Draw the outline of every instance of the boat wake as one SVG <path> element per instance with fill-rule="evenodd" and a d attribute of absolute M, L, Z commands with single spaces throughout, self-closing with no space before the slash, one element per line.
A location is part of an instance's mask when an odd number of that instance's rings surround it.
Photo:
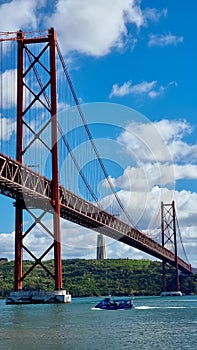
<path fill-rule="evenodd" d="M 134 308 L 141 310 L 153 309 L 157 309 L 162 307 L 158 307 L 154 306 L 156 307 L 148 306 L 143 306 L 145 305 L 141 306 L 137 306 Z"/>
<path fill-rule="evenodd" d="M 148 306 L 142 305 L 144 306 L 136 306 L 135 309 L 143 310 L 154 309 L 184 309 L 188 307 L 182 306 L 168 306 L 164 307 L 160 306 Z"/>

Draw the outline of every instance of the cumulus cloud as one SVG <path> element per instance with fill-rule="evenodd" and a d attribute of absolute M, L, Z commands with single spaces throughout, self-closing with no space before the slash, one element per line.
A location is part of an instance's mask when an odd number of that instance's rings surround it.
<path fill-rule="evenodd" d="M 16 106 L 17 100 L 17 70 L 15 69 L 11 69 L 7 70 L 0 75 L 0 92 L 1 90 L 0 106 L 4 109 L 6 109 Z"/>
<path fill-rule="evenodd" d="M 166 34 L 160 34 L 162 35 L 154 34 L 150 34 L 148 44 L 149 47 L 156 46 L 164 47 L 165 46 L 171 46 L 169 45 L 175 46 L 180 43 L 182 43 L 184 39 L 183 36 L 176 36 L 170 33 Z"/>
<path fill-rule="evenodd" d="M 165 17 L 166 17 L 168 13 L 168 9 L 166 8 L 160 11 L 160 10 L 153 8 L 147 8 L 145 9 L 144 9 L 143 13 L 144 19 L 144 23 L 147 24 L 147 21 L 152 20 L 150 21 L 158 22 L 162 16 Z"/>
<path fill-rule="evenodd" d="M 171 86 L 175 86 L 178 84 L 175 82 L 170 82 L 165 86 L 161 85 L 156 81 L 152 81 L 150 82 L 144 81 L 140 83 L 136 84 L 132 84 L 132 81 L 128 81 L 123 83 L 124 84 L 120 86 L 117 84 L 113 84 L 111 92 L 109 96 L 111 98 L 114 96 L 122 97 L 126 95 L 142 96 L 146 96 L 152 99 L 153 99 L 161 95 Z"/>
<path fill-rule="evenodd" d="M 161 136 L 166 142 L 181 140 L 185 135 L 190 134 L 191 134 L 192 131 L 191 126 L 186 120 L 170 120 L 164 119 L 157 122 L 152 123 L 157 130 L 158 132 Z"/>
<path fill-rule="evenodd" d="M 14 233 L 12 232 L 10 233 L 1 233 L 0 236 L 0 257 L 4 257 L 10 260 L 14 260 Z"/>
<path fill-rule="evenodd" d="M 53 24 L 57 31 L 62 50 L 65 52 L 76 51 L 90 55 L 99 56 L 107 54 L 114 47 L 122 47 L 124 41 L 128 34 L 126 24 L 127 21 L 134 24 L 139 27 L 143 24 L 142 15 L 139 6 L 136 6 L 134 0 L 127 0 L 123 2 L 119 0 L 115 2 L 111 0 L 107 1 L 102 0 L 95 2 L 88 0 L 83 1 L 77 0 L 73 1 L 69 0 L 59 0 L 56 6 L 56 10 L 52 16 L 47 19 L 48 25 Z"/>
<path fill-rule="evenodd" d="M 46 0 L 13 0 L 5 3 L 0 6 L 0 31 L 16 31 L 23 28 L 28 29 L 37 29 L 40 21 L 41 15 L 38 11 L 46 4 Z"/>
<path fill-rule="evenodd" d="M 146 163 L 147 164 L 142 164 L 137 167 L 132 167 L 128 166 L 124 171 L 122 175 L 116 178 L 111 178 L 111 181 L 115 187 L 120 188 L 123 190 L 134 193 L 137 192 L 137 196 L 139 193 L 147 193 L 151 191 L 154 187 L 163 188 L 174 188 L 176 181 L 186 179 L 190 180 L 197 179 L 197 165 L 193 165 L 189 164 L 183 165 L 172 164 Z"/>
<path fill-rule="evenodd" d="M 51 17 L 45 19 L 49 26 L 53 25 L 57 30 L 59 39 L 62 49 L 66 53 L 70 51 L 77 51 L 87 55 L 100 56 L 108 54 L 113 48 L 123 48 L 130 40 L 132 48 L 136 41 L 135 38 L 128 33 L 127 24 L 134 24 L 138 28 L 147 25 L 148 21 L 158 19 L 165 12 L 154 9 L 142 10 L 140 5 L 140 1 L 132 0 L 118 0 L 114 2 L 113 0 L 101 0 L 94 2 L 90 0 L 85 0 L 82 2 L 79 0 L 58 0 L 55 11 Z"/>
<path fill-rule="evenodd" d="M 175 161 L 180 161 L 188 163 L 189 162 L 193 162 L 197 160 L 197 146 L 196 144 L 192 145 L 185 143 L 187 142 L 179 141 L 174 141 L 171 145 L 171 153 L 174 160 Z"/>
<path fill-rule="evenodd" d="M 154 125 L 166 145 L 167 145 L 174 163 L 179 162 L 187 164 L 188 163 L 197 161 L 197 144 L 189 144 L 184 141 L 184 137 L 192 133 L 192 129 L 190 124 L 185 120 L 163 120 L 154 123 Z"/>
<path fill-rule="evenodd" d="M 169 138 L 169 134 L 165 134 L 165 128 L 166 124 L 168 129 L 168 120 L 167 122 L 162 123 L 163 129 L 161 129 L 159 123 L 139 123 L 135 122 L 129 123 L 122 133 L 118 136 L 118 141 L 132 157 L 134 157 L 137 162 L 155 162 L 153 163 L 164 161 L 172 161 L 171 155 L 169 152 L 168 147 L 165 141 L 165 136 Z M 160 134 L 160 129 L 163 133 L 164 134 Z"/>
<path fill-rule="evenodd" d="M 154 186 L 158 186 L 163 187 L 174 182 L 174 169 L 173 165 L 165 166 L 159 164 L 155 164 L 149 163 L 147 164 L 142 164 L 138 167 L 132 167 L 128 166 L 124 171 L 123 175 L 115 179 L 111 179 L 113 184 L 117 187 L 128 191 L 137 192 L 149 192 Z"/>
<path fill-rule="evenodd" d="M 8 141 L 11 137 L 16 131 L 16 122 L 9 118 L 5 118 L 1 117 L 0 128 L 0 142 L 4 141 Z"/>
<path fill-rule="evenodd" d="M 133 49 L 137 41 L 137 35 L 135 28 L 139 31 L 140 27 L 147 26 L 150 21 L 158 22 L 161 17 L 167 15 L 167 9 L 160 10 L 153 8 L 149 8 L 141 9 L 141 0 L 107 0 L 109 1 L 102 0 L 96 1 L 86 0 L 82 1 L 78 0 L 58 0 L 49 5 L 47 0 L 13 0 L 0 5 L 0 31 L 35 30 L 37 30 L 48 27 L 55 27 L 60 44 L 63 52 L 67 54 L 68 52 L 77 51 L 83 54 L 95 56 L 99 57 L 108 54 L 113 48 L 122 49 L 126 46 Z M 134 29 L 132 34 L 128 29 L 128 25 L 134 25 Z"/>
<path fill-rule="evenodd" d="M 180 164 L 187 164 L 190 162 L 195 162 L 197 159 L 197 144 L 189 144 L 184 141 L 184 137 L 192 133 L 191 125 L 185 120 L 164 120 L 152 123 L 139 123 L 135 122 L 129 123 L 122 133 L 119 136 L 117 140 L 131 157 L 137 162 L 141 164 L 162 162 L 179 163 L 179 168 L 177 165 L 177 169 L 182 169 Z M 192 169 L 191 164 L 187 169 Z"/>

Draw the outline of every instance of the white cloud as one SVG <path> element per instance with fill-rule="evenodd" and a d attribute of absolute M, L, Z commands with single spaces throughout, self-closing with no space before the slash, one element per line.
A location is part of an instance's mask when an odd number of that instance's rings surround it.
<path fill-rule="evenodd" d="M 11 233 L 1 233 L 0 236 L 0 257 L 3 258 L 5 257 L 6 258 L 10 260 L 14 260 L 14 234 L 13 232 Z"/>
<path fill-rule="evenodd" d="M 57 31 L 62 50 L 66 53 L 73 51 L 77 51 L 87 55 L 100 56 L 106 55 L 114 48 L 121 49 L 130 42 L 132 49 L 136 42 L 136 38 L 135 38 L 129 34 L 127 26 L 129 24 L 133 24 L 138 28 L 147 25 L 147 21 L 154 20 L 154 21 L 164 14 L 165 10 L 159 11 L 155 9 L 142 10 L 140 6 L 141 1 L 131 0 L 115 0 L 117 1 L 110 0 L 106 1 L 102 0 L 97 1 L 85 0 L 82 2 L 79 0 L 59 0 L 57 3 L 56 8 L 53 14 L 50 18 L 46 18 L 46 23 L 55 27 Z"/>
<path fill-rule="evenodd" d="M 140 7 L 140 1 L 132 0 L 134 1 L 129 1 L 130 4 L 129 5 L 126 11 L 125 10 L 125 15 L 127 22 L 135 24 L 139 29 L 144 23 L 144 17 L 143 12 Z M 121 1 L 120 2 L 121 4 Z"/>
<path fill-rule="evenodd" d="M 161 85 L 156 81 L 152 81 L 150 82 L 144 81 L 140 83 L 133 85 L 131 81 L 124 82 L 122 86 L 117 85 L 119 84 L 113 84 L 111 92 L 109 96 L 110 98 L 116 96 L 121 97 L 126 95 L 143 96 L 147 96 L 152 99 L 153 99 L 161 95 L 171 86 L 175 86 L 178 84 L 175 82 L 170 82 L 165 86 Z"/>
<path fill-rule="evenodd" d="M 149 47 L 156 46 L 162 46 L 160 47 L 172 45 L 175 46 L 180 43 L 183 42 L 184 39 L 183 36 L 176 36 L 170 33 L 161 35 L 155 34 L 150 34 L 148 44 Z"/>
<path fill-rule="evenodd" d="M 158 22 L 161 17 L 167 15 L 167 9 L 159 10 L 152 8 L 141 9 L 141 0 L 107 0 L 109 1 L 101 0 L 97 1 L 87 0 L 57 0 L 48 12 L 48 2 L 45 0 L 14 0 L 0 5 L 0 31 L 34 30 L 39 30 L 40 28 L 53 27 L 56 29 L 59 42 L 64 53 L 75 51 L 88 55 L 101 56 L 108 54 L 113 48 L 122 49 L 129 46 L 133 49 L 137 41 L 137 35 L 134 30 L 132 35 L 128 28 L 128 24 L 134 25 L 138 30 L 143 26 L 147 26 L 150 21 Z"/>
<path fill-rule="evenodd" d="M 47 0 L 13 0 L 13 1 L 5 3 L 0 6 L 0 31 L 16 31 L 25 27 L 27 29 L 38 29 L 38 26 L 41 14 L 37 11 L 40 10 L 45 4 Z"/>
<path fill-rule="evenodd" d="M 153 162 L 153 163 L 162 162 L 179 162 L 186 164 L 192 161 L 193 162 L 197 160 L 197 144 L 188 144 L 182 140 L 183 138 L 192 132 L 191 127 L 185 120 L 163 120 L 152 123 L 139 123 L 135 122 L 129 123 L 122 133 L 119 135 L 118 140 L 131 157 L 140 163 Z"/>
<path fill-rule="evenodd" d="M 197 144 L 191 145 L 187 144 L 186 142 L 180 141 L 174 141 L 171 145 L 171 153 L 174 160 L 175 161 L 179 161 L 181 160 L 183 162 L 192 162 L 197 160 Z"/>
<path fill-rule="evenodd" d="M 102 0 L 95 2 L 89 0 L 85 0 L 82 2 L 79 0 L 59 0 L 56 6 L 56 10 L 52 16 L 46 20 L 49 27 L 52 25 L 56 28 L 58 35 L 58 39 L 61 43 L 61 47 L 64 52 L 75 51 L 96 56 L 101 56 L 107 54 L 114 47 L 122 47 L 124 41 L 127 36 L 127 31 L 126 22 L 135 23 L 138 27 L 142 24 L 140 8 L 135 5 L 135 0 L 127 0 L 123 1 L 119 0 L 115 2 L 111 0 L 108 1 Z"/>
<path fill-rule="evenodd" d="M 184 136 L 192 133 L 192 129 L 190 124 L 188 124 L 186 120 L 161 120 L 161 121 L 154 123 L 154 125 L 164 141 L 170 151 L 171 157 L 174 162 L 181 162 L 186 164 L 190 162 L 193 162 L 197 160 L 197 144 L 189 144 L 183 141 Z"/>
<path fill-rule="evenodd" d="M 174 188 L 176 181 L 185 179 L 190 180 L 197 179 L 197 165 L 188 164 L 184 165 L 170 164 L 147 163 L 137 167 L 132 167 L 128 166 L 120 177 L 116 178 L 111 178 L 111 182 L 112 182 L 114 186 L 133 193 L 135 192 L 139 193 L 147 193 L 157 186 L 160 188 L 168 188 L 166 187 Z"/>
<path fill-rule="evenodd" d="M 139 95 L 143 94 L 147 94 L 151 92 L 151 91 L 155 86 L 157 82 L 155 81 L 150 82 L 144 81 L 138 84 L 134 85 L 132 85 L 132 81 L 127 81 L 129 82 L 124 82 L 122 86 L 118 86 L 118 84 L 114 84 L 112 87 L 112 90 L 109 97 L 117 96 L 121 97 L 130 94 Z"/>
<path fill-rule="evenodd" d="M 1 107 L 6 109 L 16 106 L 17 100 L 17 70 L 15 69 L 9 69 L 11 70 L 7 70 L 0 75 L 0 89 L 1 93 L 0 106 Z"/>
<path fill-rule="evenodd" d="M 142 81 L 144 82 L 131 86 L 130 91 L 131 94 L 144 94 L 149 93 L 156 84 L 158 82 L 154 81 L 150 82 Z"/>
<path fill-rule="evenodd" d="M 162 165 L 158 163 L 157 164 L 147 163 L 142 165 L 138 167 L 132 167 L 128 166 L 124 171 L 123 175 L 115 179 L 111 179 L 114 186 L 128 191 L 136 192 L 140 191 L 142 193 L 151 191 L 154 186 L 158 186 L 163 187 L 168 185 L 174 183 L 175 178 L 174 177 L 174 169 L 173 165 Z"/>
<path fill-rule="evenodd" d="M 16 121 L 11 120 L 13 119 L 6 118 L 2 118 L 1 116 L 0 129 L 0 141 L 8 141 L 11 137 L 16 131 Z"/>
<path fill-rule="evenodd" d="M 112 87 L 112 90 L 109 97 L 117 96 L 121 97 L 129 94 L 130 92 L 131 85 L 131 81 L 127 81 L 129 82 L 124 82 L 122 86 L 119 87 L 118 84 L 114 84 Z"/>
<path fill-rule="evenodd" d="M 180 165 L 174 164 L 173 166 L 174 170 L 174 174 L 175 180 L 186 179 L 197 179 L 197 165 L 195 164 L 188 164 Z"/>
<path fill-rule="evenodd" d="M 167 8 L 166 8 L 162 10 L 161 11 L 154 8 L 146 8 L 147 9 L 144 9 L 143 13 L 145 25 L 146 23 L 147 25 L 147 21 L 150 20 L 156 22 L 158 22 L 162 16 L 166 17 L 168 13 L 168 12 Z"/>
<path fill-rule="evenodd" d="M 131 156 L 135 161 L 140 163 L 143 162 L 153 162 L 155 163 L 161 161 L 171 161 L 171 156 L 169 152 L 168 147 L 164 141 L 163 136 L 157 128 L 157 123 L 140 124 L 136 122 L 131 122 L 118 137 L 118 141 Z"/>
<path fill-rule="evenodd" d="M 186 135 L 191 133 L 192 132 L 190 124 L 185 120 L 170 120 L 164 119 L 157 122 L 152 123 L 152 124 L 157 130 L 157 131 L 166 142 L 170 142 L 180 140 Z"/>

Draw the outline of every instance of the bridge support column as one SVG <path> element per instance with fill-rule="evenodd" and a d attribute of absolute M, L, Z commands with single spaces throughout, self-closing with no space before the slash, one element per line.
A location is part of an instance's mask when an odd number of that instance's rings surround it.
<path fill-rule="evenodd" d="M 179 276 L 178 263 L 178 259 L 177 244 L 177 240 L 176 223 L 176 218 L 175 207 L 175 203 L 176 202 L 172 201 L 173 220 L 173 224 L 174 240 L 174 244 L 175 260 L 176 277 L 176 287 L 178 292 L 180 289 L 180 281 Z"/>
<path fill-rule="evenodd" d="M 23 210 L 20 201 L 17 200 L 16 202 L 16 206 L 15 225 L 15 263 L 14 282 L 14 290 L 17 291 L 22 289 L 22 274 L 23 276 L 22 267 L 22 261 L 23 263 L 22 256 L 22 232 L 23 234 L 22 228 L 23 214 Z"/>
<path fill-rule="evenodd" d="M 163 292 L 166 292 L 166 264 L 163 260 L 162 265 L 162 286 Z"/>
<path fill-rule="evenodd" d="M 23 117 L 23 69 L 24 61 L 23 52 L 23 48 L 24 32 L 17 32 L 18 52 L 18 56 L 17 79 L 17 131 L 16 158 L 18 162 L 22 164 L 22 151 L 23 129 L 23 121 L 22 123 Z M 20 200 L 16 200 L 15 219 L 15 262 L 14 287 L 15 291 L 22 289 L 22 269 L 23 271 L 22 265 L 23 261 L 22 256 L 22 245 L 23 223 L 23 209 Z"/>
<path fill-rule="evenodd" d="M 60 290 L 62 287 L 62 271 L 61 248 L 60 220 L 60 202 L 59 183 L 58 160 L 58 129 L 57 106 L 57 102 L 56 79 L 56 38 L 55 33 L 53 28 L 49 29 L 50 47 L 50 64 L 51 86 L 51 112 L 52 134 L 52 197 L 53 205 L 55 212 L 53 215 L 54 237 L 54 256 L 55 288 L 56 290 Z"/>

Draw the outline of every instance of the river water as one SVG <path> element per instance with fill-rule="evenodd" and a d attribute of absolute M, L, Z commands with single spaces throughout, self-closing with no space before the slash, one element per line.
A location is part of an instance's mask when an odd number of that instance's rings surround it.
<path fill-rule="evenodd" d="M 71 304 L 33 305 L 6 305 L 4 300 L 0 300 L 0 350 L 99 350 L 193 350 L 197 350 L 197 296 L 183 296 L 181 297 L 136 297 L 134 301 L 136 308 L 129 310 L 110 311 L 102 310 L 91 310 L 101 298 L 81 298 L 73 299 Z"/>

